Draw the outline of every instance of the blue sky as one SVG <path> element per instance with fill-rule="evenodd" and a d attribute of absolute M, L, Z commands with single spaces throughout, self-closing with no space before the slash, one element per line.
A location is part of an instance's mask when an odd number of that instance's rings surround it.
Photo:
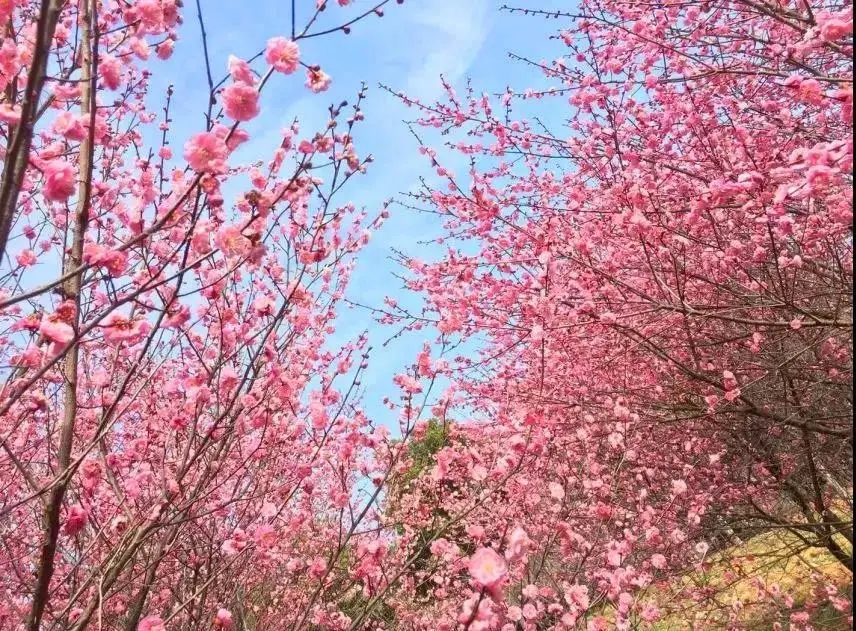
<path fill-rule="evenodd" d="M 379 209 L 384 200 L 416 187 L 420 175 L 429 175 L 425 158 L 418 154 L 416 142 L 402 122 L 415 114 L 377 86 L 379 82 L 425 100 L 440 95 L 440 74 L 460 88 L 470 76 L 478 92 L 501 92 L 508 85 L 524 88 L 537 80 L 531 69 L 507 58 L 510 51 L 537 59 L 554 57 L 558 48 L 546 38 L 559 27 L 558 21 L 512 16 L 498 9 L 504 3 L 497 0 L 407 0 L 401 6 L 390 2 L 382 19 L 371 17 L 355 25 L 349 35 L 338 33 L 302 43 L 302 59 L 321 65 L 334 80 L 330 91 L 315 96 L 302 86 L 303 77 L 275 75 L 263 98 L 263 114 L 248 127 L 253 139 L 242 148 L 238 159 L 265 159 L 280 140 L 279 131 L 297 117 L 304 131 L 318 129 L 326 119 L 326 106 L 354 96 L 363 80 L 371 88 L 364 109 L 366 120 L 356 132 L 359 155 L 373 154 L 375 161 L 367 175 L 352 181 L 341 197 L 370 210 Z M 289 2 L 282 0 L 252 0 L 240 3 L 217 0 L 202 0 L 215 81 L 224 73 L 229 53 L 245 58 L 260 50 L 270 36 L 290 34 Z M 393 206 L 391 218 L 361 254 L 348 296 L 361 303 L 380 306 L 386 294 L 413 305 L 392 273 L 399 269 L 389 258 L 391 247 L 428 259 L 433 255 L 417 243 L 438 231 L 438 218 Z M 185 137 L 202 126 L 207 90 L 194 0 L 185 0 L 185 18 L 174 55 L 153 85 L 153 97 L 159 98 L 167 80 L 175 84 L 173 145 L 180 147 Z M 335 339 L 351 338 L 368 327 L 373 351 L 370 368 L 362 382 L 365 389 L 363 404 L 371 417 L 380 422 L 396 422 L 380 403 L 384 395 L 394 394 L 391 377 L 413 361 L 429 331 L 408 335 L 380 348 L 391 332 L 374 324 L 368 311 L 342 310 Z M 369 9 L 371 0 L 355 0 L 350 7 L 329 6 L 322 27 Z M 316 0 L 298 0 L 298 25 L 309 13 Z M 538 8 L 569 7 L 571 2 L 543 0 Z"/>

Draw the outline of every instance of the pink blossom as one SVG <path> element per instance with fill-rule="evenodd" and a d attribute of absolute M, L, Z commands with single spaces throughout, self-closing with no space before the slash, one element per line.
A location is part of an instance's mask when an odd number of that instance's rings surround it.
<path fill-rule="evenodd" d="M 265 52 L 265 61 L 280 73 L 291 74 L 297 70 L 299 64 L 300 52 L 297 44 L 283 37 L 275 37 L 268 40 Z"/>
<path fill-rule="evenodd" d="M 140 620 L 137 631 L 166 631 L 165 625 L 162 619 L 159 616 L 154 615 L 148 616 Z"/>
<path fill-rule="evenodd" d="M 227 116 L 237 121 L 248 121 L 256 117 L 259 113 L 259 92 L 253 87 L 245 83 L 233 83 L 224 89 L 221 94 L 224 110 Z"/>
<path fill-rule="evenodd" d="M 104 54 L 100 56 L 98 67 L 98 71 L 105 86 L 112 90 L 117 90 L 121 84 L 121 71 L 122 65 L 120 60 L 109 54 Z"/>
<path fill-rule="evenodd" d="M 255 77 L 249 64 L 245 61 L 232 55 L 228 56 L 228 70 L 230 75 L 235 82 L 245 83 L 251 86 L 255 84 Z"/>
<path fill-rule="evenodd" d="M 410 375 L 404 374 L 394 376 L 393 381 L 406 392 L 410 394 L 415 394 L 422 391 L 422 387 L 419 381 Z"/>
<path fill-rule="evenodd" d="M 48 162 L 43 166 L 44 180 L 44 195 L 46 199 L 53 201 L 65 201 L 76 192 L 76 172 L 74 167 L 69 163 L 64 160 L 53 160 Z"/>
<path fill-rule="evenodd" d="M 42 362 L 42 351 L 36 346 L 28 347 L 22 352 L 11 357 L 11 364 L 18 367 L 27 368 L 37 368 L 41 366 Z"/>
<path fill-rule="evenodd" d="M 54 316 L 44 316 L 39 327 L 39 333 L 52 341 L 63 345 L 68 343 L 74 338 L 74 329 L 67 323 L 58 319 Z"/>
<path fill-rule="evenodd" d="M 610 626 L 609 621 L 603 616 L 596 616 L 588 621 L 586 628 L 586 631 L 607 631 Z"/>
<path fill-rule="evenodd" d="M 225 160 L 228 155 L 229 150 L 223 138 L 212 132 L 202 132 L 193 136 L 184 146 L 184 157 L 192 169 L 202 172 L 207 171 L 218 173 L 226 170 Z"/>
<path fill-rule="evenodd" d="M 222 544 L 221 549 L 224 554 L 228 556 L 234 556 L 238 554 L 246 547 L 246 543 L 235 539 L 228 539 Z"/>
<path fill-rule="evenodd" d="M 274 314 L 275 306 L 275 302 L 269 297 L 264 295 L 256 298 L 251 305 L 254 312 L 261 316 L 269 316 Z"/>
<path fill-rule="evenodd" d="M 121 313 L 114 311 L 107 316 L 99 325 L 103 330 L 104 341 L 110 344 L 120 344 L 124 342 L 133 344 L 137 342 L 152 329 L 149 322 L 143 318 L 139 317 L 132 319 Z"/>
<path fill-rule="evenodd" d="M 493 549 L 482 547 L 476 550 L 469 560 L 468 567 L 470 574 L 474 580 L 484 587 L 491 587 L 497 585 L 505 576 L 507 572 L 507 567 L 505 562 Z"/>
<path fill-rule="evenodd" d="M 180 328 L 186 324 L 190 319 L 191 315 L 190 310 L 186 305 L 180 305 L 168 311 L 168 314 L 163 323 L 164 328 Z"/>
<path fill-rule="evenodd" d="M 16 262 L 23 267 L 29 267 L 33 265 L 37 262 L 36 254 L 30 249 L 26 249 L 16 255 Z"/>
<path fill-rule="evenodd" d="M 148 43 L 144 38 L 138 37 L 130 37 L 129 44 L 130 48 L 139 60 L 147 60 L 150 55 L 150 47 Z"/>
<path fill-rule="evenodd" d="M 212 128 L 212 132 L 214 133 L 225 142 L 229 151 L 233 151 L 239 146 L 245 142 L 250 138 L 249 134 L 246 130 L 239 128 L 234 129 L 218 123 Z"/>
<path fill-rule="evenodd" d="M 168 59 L 172 55 L 174 48 L 175 43 L 173 39 L 169 38 L 157 45 L 155 50 L 156 54 L 159 59 L 164 60 Z"/>
<path fill-rule="evenodd" d="M 653 623 L 660 619 L 661 613 L 657 605 L 651 602 L 645 602 L 642 606 L 640 613 L 642 620 L 648 623 Z"/>
<path fill-rule="evenodd" d="M 82 484 L 85 489 L 91 492 L 97 485 L 101 478 L 102 472 L 102 468 L 99 462 L 92 460 L 86 460 L 81 468 Z"/>
<path fill-rule="evenodd" d="M 852 11 L 844 10 L 839 12 L 833 13 L 825 11 L 817 12 L 816 21 L 820 29 L 821 39 L 828 42 L 836 41 L 844 38 L 852 34 L 853 28 Z"/>
<path fill-rule="evenodd" d="M 14 125 L 20 121 L 21 113 L 20 107 L 12 104 L 4 103 L 0 105 L 0 121 Z"/>
<path fill-rule="evenodd" d="M 317 557 L 312 562 L 309 567 L 310 575 L 317 580 L 320 580 L 325 574 L 327 570 L 327 563 L 323 558 Z"/>
<path fill-rule="evenodd" d="M 512 531 L 508 537 L 507 545 L 504 557 L 510 561 L 515 561 L 523 557 L 527 548 L 530 543 L 527 533 L 521 526 L 517 526 Z"/>
<path fill-rule="evenodd" d="M 113 251 L 93 243 L 89 243 L 84 246 L 84 261 L 90 264 L 104 266 L 113 278 L 120 276 L 125 272 L 128 262 L 128 256 L 126 252 L 120 251 Z"/>
<path fill-rule="evenodd" d="M 83 530 L 88 521 L 88 516 L 85 510 L 80 505 L 74 505 L 69 507 L 64 529 L 65 533 L 72 536 Z"/>
<path fill-rule="evenodd" d="M 243 235 L 241 228 L 233 224 L 229 224 L 220 228 L 215 238 L 215 245 L 228 257 L 239 257 L 247 255 L 251 247 L 251 243 L 248 238 Z"/>
<path fill-rule="evenodd" d="M 523 614 L 521 608 L 516 606 L 512 606 L 507 609 L 506 616 L 509 620 L 515 622 L 522 620 Z"/>
<path fill-rule="evenodd" d="M 588 588 L 584 585 L 575 584 L 570 586 L 565 584 L 565 602 L 570 605 L 578 611 L 583 611 L 589 608 L 589 601 Z"/>
<path fill-rule="evenodd" d="M 307 72 L 306 86 L 313 92 L 319 93 L 327 90 L 331 84 L 332 78 L 319 68 L 310 68 Z"/>
<path fill-rule="evenodd" d="M 53 126 L 54 131 L 70 140 L 81 141 L 87 137 L 88 120 L 81 116 L 68 111 L 60 112 L 54 121 Z"/>
<path fill-rule="evenodd" d="M 232 629 L 234 625 L 233 617 L 230 611 L 224 608 L 219 608 L 216 614 L 213 623 L 215 627 L 226 630 Z"/>
<path fill-rule="evenodd" d="M 471 524 L 466 527 L 466 534 L 476 541 L 481 541 L 485 536 L 485 530 L 482 526 L 475 524 Z"/>

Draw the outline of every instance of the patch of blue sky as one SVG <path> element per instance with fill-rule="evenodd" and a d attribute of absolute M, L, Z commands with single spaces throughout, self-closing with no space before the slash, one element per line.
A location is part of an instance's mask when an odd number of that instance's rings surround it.
<path fill-rule="evenodd" d="M 462 94 L 468 76 L 477 92 L 500 93 L 508 86 L 546 87 L 530 65 L 509 59 L 509 51 L 534 60 L 552 59 L 561 47 L 547 38 L 559 28 L 559 21 L 515 16 L 499 10 L 502 3 L 490 0 L 408 0 L 402 5 L 388 4 L 383 19 L 371 17 L 356 24 L 349 35 L 337 33 L 301 42 L 302 60 L 320 65 L 334 80 L 329 91 L 315 96 L 303 86 L 303 74 L 273 76 L 262 97 L 263 113 L 246 127 L 252 138 L 233 156 L 237 162 L 268 159 L 281 140 L 280 131 L 297 118 L 304 133 L 324 128 L 328 105 L 353 99 L 363 81 L 370 87 L 363 109 L 366 118 L 355 131 L 356 147 L 361 157 L 370 154 L 375 158 L 366 175 L 350 181 L 338 202 L 350 201 L 372 213 L 387 199 L 418 188 L 421 175 L 430 183 L 437 180 L 403 121 L 415 117 L 415 111 L 378 87 L 379 83 L 426 101 L 442 96 L 441 75 Z M 355 302 L 380 308 L 386 295 L 415 310 L 420 300 L 402 288 L 400 266 L 391 257 L 392 248 L 426 260 L 440 257 L 442 249 L 424 244 L 440 233 L 440 217 L 393 206 L 388 220 L 360 255 L 346 295 Z M 152 75 L 151 107 L 161 104 L 167 85 L 173 84 L 171 143 L 178 157 L 185 139 L 203 128 L 208 90 L 195 2 L 186 0 L 185 17 L 173 57 Z M 229 53 L 246 59 L 262 49 L 268 37 L 291 34 L 290 2 L 267 0 L 240 3 L 221 0 L 201 0 L 215 82 L 224 76 Z M 424 341 L 435 336 L 429 329 L 400 336 L 383 346 L 394 331 L 376 324 L 368 310 L 342 307 L 330 345 L 332 349 L 368 329 L 373 351 L 369 369 L 362 379 L 362 405 L 370 418 L 396 429 L 396 417 L 380 403 L 385 395 L 396 396 L 392 377 L 413 362 Z M 322 30 L 366 10 L 370 0 L 359 0 L 342 9 L 332 3 L 315 27 Z M 309 16 L 315 0 L 297 0 L 297 22 L 302 25 Z M 573 2 L 545 0 L 538 3 L 540 8 L 567 9 Z M 448 162 L 466 182 L 466 161 Z M 477 342 L 457 348 L 455 353 L 476 353 Z"/>

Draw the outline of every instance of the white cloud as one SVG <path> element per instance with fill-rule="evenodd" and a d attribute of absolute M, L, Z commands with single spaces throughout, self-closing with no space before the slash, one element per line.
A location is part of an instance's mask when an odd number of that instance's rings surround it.
<path fill-rule="evenodd" d="M 492 13 L 488 0 L 434 0 L 412 8 L 409 16 L 414 32 L 423 32 L 422 39 L 426 44 L 422 61 L 412 68 L 406 81 L 406 93 L 421 98 L 429 98 L 439 91 L 439 76 L 444 75 L 450 82 L 455 82 L 465 74 L 478 54 L 488 35 Z"/>

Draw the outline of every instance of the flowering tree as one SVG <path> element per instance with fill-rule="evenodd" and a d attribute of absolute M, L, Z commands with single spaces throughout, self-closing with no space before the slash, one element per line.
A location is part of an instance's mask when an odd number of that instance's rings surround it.
<path fill-rule="evenodd" d="M 425 628 L 573 628 L 587 620 L 593 628 L 653 623 L 667 612 L 648 595 L 666 573 L 704 567 L 717 547 L 772 529 L 791 533 L 785 556 L 807 549 L 825 549 L 852 577 L 852 8 L 849 2 L 691 2 L 672 4 L 589 0 L 572 13 L 509 8 L 511 12 L 562 21 L 560 57 L 551 63 L 517 57 L 537 70 L 553 85 L 497 95 L 457 94 L 449 84 L 441 102 L 423 103 L 398 94 L 420 114 L 414 125 L 440 185 L 413 195 L 411 205 L 445 217 L 444 256 L 434 263 L 404 256 L 412 288 L 426 298 L 423 312 L 409 313 L 390 298 L 383 321 L 437 326 L 441 342 L 453 348 L 460 339 L 482 340 L 482 357 L 454 357 L 440 370 L 455 381 L 458 416 L 479 421 L 458 424 L 459 440 L 437 452 L 435 468 L 411 483 L 411 509 L 398 514 L 413 537 L 454 524 L 459 534 L 433 540 L 434 561 L 412 577 L 412 584 L 433 583 L 431 597 L 411 614 Z M 797 627 L 808 625 L 811 609 L 823 601 L 844 612 L 851 606 L 834 585 L 819 584 L 820 594 L 801 609 L 757 575 L 758 608 Z M 442 131 L 446 149 L 471 163 L 460 175 L 432 145 L 432 131 Z M 744 619 L 736 608 L 714 624 L 738 627 Z M 717 596 L 702 586 L 683 595 L 684 602 Z M 526 116 L 541 99 L 554 108 Z"/>
<path fill-rule="evenodd" d="M 341 188 L 370 164 L 353 146 L 364 90 L 349 104 L 330 107 L 327 126 L 307 134 L 295 124 L 282 132 L 279 149 L 251 164 L 237 164 L 230 154 L 250 137 L 244 124 L 258 115 L 272 74 L 304 75 L 306 89 L 323 93 L 331 79 L 319 66 L 301 57 L 301 41 L 347 31 L 364 18 L 382 15 L 388 0 L 340 17 L 334 29 L 318 26 L 322 10 L 338 11 L 323 0 L 300 12 L 308 19 L 249 59 L 201 59 L 210 90 L 205 117 L 188 137 L 181 137 L 171 116 L 178 93 L 150 94 L 150 74 L 172 53 L 184 9 L 179 1 L 14 0 L 2 3 L 0 131 L 3 171 L 0 187 L 0 354 L 3 366 L 0 419 L 0 629 L 120 629 L 301 628 L 338 619 L 332 579 L 361 523 L 370 522 L 387 463 L 368 458 L 367 451 L 386 439 L 356 406 L 352 396 L 365 362 L 365 338 L 333 351 L 325 344 L 357 253 L 386 214 L 370 216 L 339 200 Z M 146 100 L 162 96 L 162 111 L 149 111 Z M 194 16 L 206 32 L 200 3 Z"/>
<path fill-rule="evenodd" d="M 563 20 L 564 57 L 550 63 L 526 60 L 557 85 L 491 97 L 469 93 L 417 106 L 425 154 L 446 186 L 416 194 L 413 202 L 445 217 L 447 254 L 433 263 L 407 258 L 411 287 L 427 299 L 424 313 L 410 314 L 391 301 L 382 319 L 440 331 L 437 351 L 425 348 L 408 373 L 397 376 L 399 436 L 373 424 L 354 398 L 369 352 L 365 336 L 332 350 L 328 341 L 357 253 L 387 214 L 371 216 L 338 199 L 343 186 L 369 166 L 353 145 L 364 95 L 330 109 L 326 127 L 306 133 L 295 124 L 282 132 L 279 149 L 251 164 L 237 164 L 232 152 L 246 140 L 273 74 L 304 75 L 306 89 L 323 93 L 332 79 L 300 53 L 303 39 L 347 31 L 392 3 L 382 0 L 342 15 L 332 29 L 319 26 L 324 0 L 249 59 L 202 60 L 209 89 L 205 119 L 186 137 L 176 137 L 172 87 L 162 97 L 162 112 L 148 110 L 150 75 L 172 52 L 183 7 L 174 1 L 14 0 L 0 3 L 2 181 L 0 185 L 0 358 L 0 629 L 465 629 L 631 628 L 656 623 L 676 605 L 656 598 L 657 589 L 689 569 L 704 568 L 718 546 L 772 527 L 792 532 L 796 548 L 822 548 L 851 572 L 852 196 L 852 21 L 850 4 L 768 3 L 756 0 L 643 5 L 616 0 L 585 0 L 576 14 L 524 12 Z M 757 606 L 803 628 L 821 599 L 846 612 L 849 600 L 819 579 L 820 596 L 796 608 L 777 584 L 757 578 Z M 427 142 L 433 129 L 459 136 L 447 146 L 471 162 L 465 183 Z M 540 100 L 566 99 L 562 133 L 552 120 L 514 114 Z M 717 596 L 703 586 L 681 592 L 676 606 Z M 461 340 L 482 340 L 481 356 L 453 357 Z M 744 619 L 736 608 L 715 623 L 739 627 Z M 439 379 L 452 378 L 452 387 L 432 399 Z"/>

